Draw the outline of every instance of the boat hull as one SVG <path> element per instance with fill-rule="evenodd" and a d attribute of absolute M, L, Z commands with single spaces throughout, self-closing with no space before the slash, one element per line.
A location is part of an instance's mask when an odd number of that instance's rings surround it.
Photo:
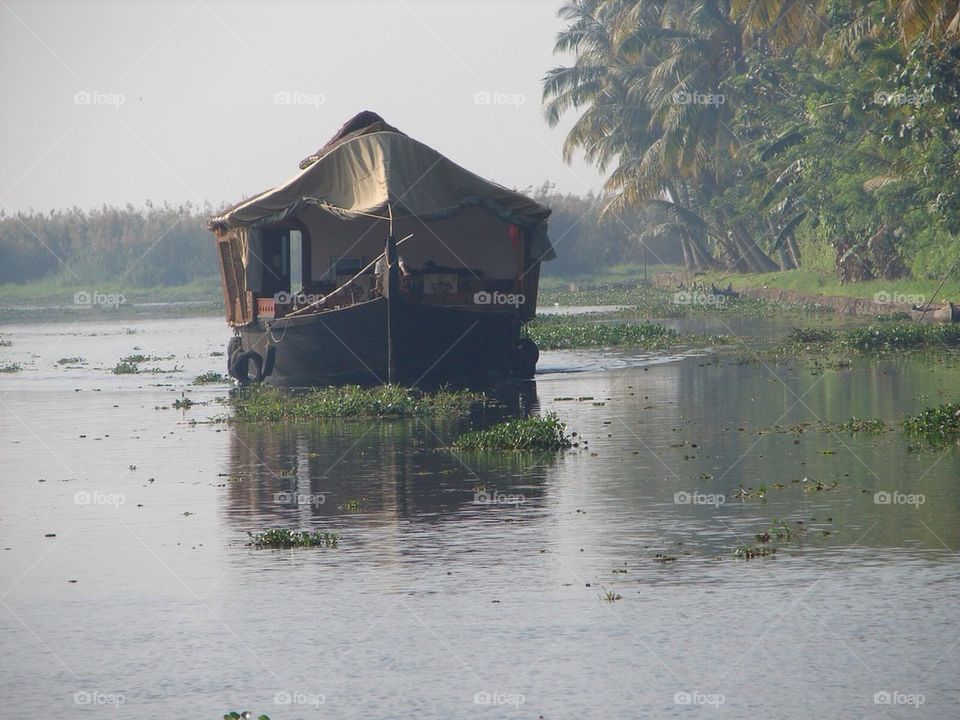
<path fill-rule="evenodd" d="M 238 354 L 253 352 L 263 359 L 261 378 L 267 384 L 285 386 L 304 386 L 350 384 L 372 385 L 390 382 L 407 385 L 430 385 L 439 383 L 470 384 L 502 378 L 529 378 L 534 374 L 536 357 L 531 357 L 528 340 L 525 353 L 520 338 L 520 323 L 515 313 L 433 305 L 398 299 L 392 302 L 383 297 L 348 307 L 309 315 L 256 321 L 239 329 L 239 347 L 234 346 L 231 356 L 231 374 L 242 380 L 247 380 L 245 372 L 232 372 Z"/>
<path fill-rule="evenodd" d="M 938 305 L 934 305 L 927 308 L 924 306 L 915 306 L 911 311 L 911 316 L 914 321 L 926 323 L 943 323 L 960 322 L 960 306 L 950 302 Z"/>

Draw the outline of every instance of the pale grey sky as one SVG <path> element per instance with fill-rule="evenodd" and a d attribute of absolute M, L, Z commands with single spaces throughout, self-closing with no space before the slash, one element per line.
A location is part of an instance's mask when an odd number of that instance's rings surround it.
<path fill-rule="evenodd" d="M 7 212 L 122 203 L 236 201 L 293 176 L 301 159 L 318 148 L 351 115 L 367 108 L 471 170 L 506 185 L 521 188 L 551 179 L 562 191 L 583 192 L 600 186 L 600 174 L 580 161 L 568 168 L 559 152 L 566 126 L 551 131 L 540 114 L 540 82 L 546 70 L 563 60 L 552 55 L 561 0 L 325 0 L 273 2 L 63 0 L 59 2 L 0 0 L 0 207 Z"/>

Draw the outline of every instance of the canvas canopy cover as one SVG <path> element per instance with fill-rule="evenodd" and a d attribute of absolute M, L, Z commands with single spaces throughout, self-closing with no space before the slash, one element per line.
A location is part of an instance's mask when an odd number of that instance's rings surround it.
<path fill-rule="evenodd" d="M 319 151 L 302 162 L 300 172 L 282 184 L 236 205 L 211 221 L 212 228 L 258 228 L 294 217 L 308 207 L 317 208 L 347 221 L 372 215 L 383 217 L 390 212 L 394 218 L 413 216 L 424 222 L 449 219 L 466 208 L 483 206 L 502 220 L 528 230 L 531 239 L 530 254 L 534 259 L 549 260 L 556 257 L 546 232 L 549 210 L 523 195 L 487 180 L 459 166 L 431 148 L 388 125 L 376 113 L 364 112 L 347 122 L 336 136 Z"/>

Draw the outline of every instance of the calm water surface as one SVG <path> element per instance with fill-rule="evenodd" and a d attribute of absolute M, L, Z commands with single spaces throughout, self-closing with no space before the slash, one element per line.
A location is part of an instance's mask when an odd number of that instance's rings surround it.
<path fill-rule="evenodd" d="M 238 427 L 206 421 L 226 414 L 227 385 L 188 386 L 201 371 L 223 371 L 226 330 L 220 318 L 2 326 L 2 359 L 23 364 L 21 373 L 0 376 L 0 450 L 3 498 L 0 515 L 0 631 L 4 640 L 0 690 L 9 717 L 217 717 L 234 708 L 279 718 L 318 718 L 957 717 L 960 712 L 960 639 L 955 609 L 960 582 L 960 449 L 912 452 L 898 429 L 871 435 L 788 430 L 802 423 L 877 416 L 893 422 L 930 404 L 958 400 L 960 370 L 931 360 L 858 360 L 851 368 L 819 372 L 804 365 L 742 364 L 696 351 L 672 355 L 631 352 L 544 352 L 538 379 L 500 397 L 503 404 L 458 421 L 374 421 Z M 444 449 L 458 432 L 511 414 L 556 411 L 577 435 L 581 445 L 566 453 L 511 457 L 456 455 Z M 246 533 L 270 527 L 332 529 L 343 535 L 337 550 L 252 551 Z M 733 554 L 777 518 L 796 529 L 773 557 L 744 561 Z M 161 371 L 119 377 L 108 372 L 120 357 L 136 352 L 161 358 L 143 364 Z M 772 325 L 736 321 L 745 337 L 762 338 Z M 170 407 L 185 392 L 199 404 L 184 412 Z"/>

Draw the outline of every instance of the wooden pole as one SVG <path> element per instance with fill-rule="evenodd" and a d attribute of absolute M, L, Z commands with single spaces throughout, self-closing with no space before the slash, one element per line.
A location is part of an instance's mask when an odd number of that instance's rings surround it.
<path fill-rule="evenodd" d="M 394 237 L 391 233 L 386 241 L 385 256 L 387 267 L 386 275 L 384 279 L 384 294 L 387 300 L 387 336 L 388 382 L 392 384 L 398 380 L 398 374 L 396 350 L 397 342 L 397 308 L 400 297 L 400 283 L 398 262 L 397 245 Z"/>

